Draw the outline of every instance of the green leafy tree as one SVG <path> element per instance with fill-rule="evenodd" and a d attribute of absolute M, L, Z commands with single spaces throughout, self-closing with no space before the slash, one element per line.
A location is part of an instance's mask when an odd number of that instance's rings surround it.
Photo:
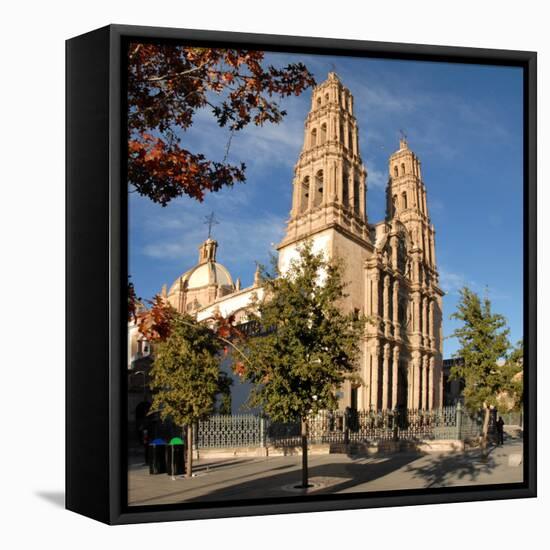
<path fill-rule="evenodd" d="M 523 340 L 520 340 L 512 349 L 502 369 L 503 383 L 503 395 L 508 398 L 502 400 L 503 406 L 498 408 L 505 412 L 512 410 L 521 410 L 523 403 L 523 365 L 524 353 Z"/>
<path fill-rule="evenodd" d="M 290 422 L 300 418 L 302 451 L 302 487 L 308 487 L 307 442 L 310 418 L 321 410 L 337 407 L 337 391 L 347 377 L 356 377 L 356 362 L 366 319 L 357 313 L 343 313 L 341 303 L 345 296 L 341 262 L 326 261 L 321 253 L 313 253 L 311 241 L 299 248 L 299 257 L 291 262 L 286 273 L 275 272 L 275 277 L 264 272 L 262 279 L 264 297 L 253 305 L 255 313 L 249 316 L 262 327 L 263 335 L 251 339 L 247 344 L 247 360 L 238 364 L 237 372 L 255 385 L 249 401 L 252 406 L 261 406 L 266 414 L 275 421 Z"/>
<path fill-rule="evenodd" d="M 231 381 L 224 372 L 220 370 L 221 357 L 219 340 L 213 330 L 205 324 L 197 322 L 193 317 L 177 313 L 173 308 L 161 304 L 156 306 L 159 311 L 155 313 L 163 321 L 154 326 L 156 331 L 159 325 L 167 327 L 166 335 L 155 343 L 153 365 L 151 371 L 151 387 L 154 391 L 153 402 L 150 412 L 159 411 L 162 420 L 170 419 L 180 426 L 187 426 L 187 460 L 186 477 L 192 477 L 192 455 L 193 425 L 214 412 L 217 395 L 227 395 Z"/>
<path fill-rule="evenodd" d="M 461 321 L 462 325 L 451 334 L 458 339 L 460 347 L 456 355 L 464 358 L 464 363 L 451 367 L 451 378 L 464 380 L 465 385 L 463 394 L 466 407 L 473 410 L 485 409 L 482 437 L 482 447 L 486 447 L 491 406 L 497 406 L 499 393 L 505 389 L 503 370 L 499 365 L 506 358 L 510 348 L 510 344 L 508 339 L 509 331 L 505 318 L 501 315 L 492 312 L 490 299 L 486 296 L 482 299 L 474 292 L 465 286 L 460 292 L 461 298 L 456 312 L 452 314 L 451 318 Z"/>

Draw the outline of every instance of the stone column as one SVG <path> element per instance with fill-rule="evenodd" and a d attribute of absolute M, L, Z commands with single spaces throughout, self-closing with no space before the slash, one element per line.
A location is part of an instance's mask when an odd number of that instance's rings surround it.
<path fill-rule="evenodd" d="M 364 376 L 363 380 L 364 394 L 364 399 L 363 406 L 365 409 L 369 409 L 371 404 L 371 381 L 372 371 L 371 360 L 372 362 L 371 353 L 368 343 L 365 341 L 364 348 Z"/>
<path fill-rule="evenodd" d="M 328 200 L 330 202 L 334 202 L 336 197 L 336 178 L 337 180 L 336 171 L 336 167 L 334 162 L 330 162 L 330 172 L 328 182 L 328 191 L 329 189 Z"/>
<path fill-rule="evenodd" d="M 413 363 L 409 362 L 407 366 L 407 408 L 413 408 L 414 396 L 414 370 Z"/>
<path fill-rule="evenodd" d="M 380 272 L 376 269 L 373 275 L 373 290 L 372 301 L 374 322 L 377 333 L 380 328 L 380 305 L 379 301 L 380 293 Z"/>
<path fill-rule="evenodd" d="M 384 333 L 386 337 L 390 337 L 390 330 L 389 307 L 389 294 L 390 278 L 387 274 L 384 276 L 383 299 L 383 307 L 384 329 Z"/>
<path fill-rule="evenodd" d="M 315 190 L 316 185 L 315 184 L 315 170 L 313 164 L 310 165 L 309 187 L 308 208 L 311 212 L 314 206 Z"/>
<path fill-rule="evenodd" d="M 343 184 L 344 186 L 343 177 L 343 165 L 341 162 L 338 164 L 337 171 L 337 196 L 340 202 L 342 202 L 343 198 Z"/>
<path fill-rule="evenodd" d="M 423 188 L 423 199 L 424 209 L 424 213 L 427 217 L 428 214 L 427 203 L 427 197 L 425 188 Z"/>
<path fill-rule="evenodd" d="M 435 240 L 434 236 L 435 230 L 434 232 L 433 224 L 430 231 L 430 244 L 432 261 L 432 265 L 434 266 L 436 265 L 435 250 Z"/>
<path fill-rule="evenodd" d="M 428 356 L 424 355 L 422 358 L 422 396 L 421 405 L 422 409 L 428 409 Z"/>
<path fill-rule="evenodd" d="M 394 335 L 395 338 L 399 338 L 400 334 L 399 315 L 399 281 L 395 279 L 393 286 L 393 313 Z"/>
<path fill-rule="evenodd" d="M 371 385 L 370 392 L 371 390 L 370 404 L 373 409 L 377 410 L 379 405 L 378 400 L 378 391 L 379 379 L 378 375 L 379 369 L 379 347 L 377 342 L 372 352 L 371 380 Z"/>
<path fill-rule="evenodd" d="M 415 292 L 413 296 L 414 318 L 414 324 L 413 328 L 414 332 L 419 333 L 420 331 L 420 296 L 419 292 Z"/>
<path fill-rule="evenodd" d="M 382 410 L 386 410 L 388 407 L 388 399 L 390 387 L 389 386 L 389 368 L 390 348 L 390 344 L 386 343 L 384 346 L 383 357 L 382 385 Z"/>
<path fill-rule="evenodd" d="M 415 352 L 413 356 L 413 387 L 412 404 L 412 408 L 419 409 L 421 405 L 420 401 L 421 387 L 421 357 L 419 352 Z"/>
<path fill-rule="evenodd" d="M 430 346 L 431 348 L 435 348 L 434 328 L 435 326 L 434 312 L 435 308 L 434 300 L 432 297 L 429 301 L 429 332 Z"/>
<path fill-rule="evenodd" d="M 428 307 L 427 298 L 423 296 L 422 301 L 422 332 L 423 338 L 422 340 L 424 345 L 426 345 L 428 330 L 428 321 L 427 317 Z"/>
<path fill-rule="evenodd" d="M 291 216 L 292 218 L 297 216 L 299 212 L 300 187 L 301 184 L 298 177 L 295 177 L 293 184 L 293 192 L 292 205 Z"/>
<path fill-rule="evenodd" d="M 347 121 L 347 119 L 344 123 L 344 131 L 345 135 L 344 144 L 348 151 L 351 149 L 351 145 L 349 142 L 349 134 L 350 136 L 349 129 L 349 125 Z"/>
<path fill-rule="evenodd" d="M 428 380 L 429 384 L 428 395 L 428 407 L 431 411 L 434 407 L 434 371 L 435 361 L 433 355 L 429 359 L 429 371 Z"/>
<path fill-rule="evenodd" d="M 392 379 L 392 389 L 391 404 L 391 408 L 395 409 L 397 405 L 398 389 L 398 381 L 399 375 L 398 377 L 399 357 L 399 347 L 394 345 L 393 352 Z"/>
<path fill-rule="evenodd" d="M 392 250 L 392 255 L 391 262 L 393 269 L 397 269 L 397 238 L 394 234 L 390 239 L 390 243 Z"/>

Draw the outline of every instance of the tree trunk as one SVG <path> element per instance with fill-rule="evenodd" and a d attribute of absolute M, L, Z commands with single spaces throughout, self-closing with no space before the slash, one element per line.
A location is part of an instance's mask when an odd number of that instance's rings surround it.
<path fill-rule="evenodd" d="M 488 432 L 490 417 L 490 407 L 485 407 L 485 412 L 481 440 L 481 448 L 482 456 L 485 457 L 487 453 L 488 436 Z"/>
<path fill-rule="evenodd" d="M 302 417 L 301 422 L 301 435 L 302 457 L 302 481 L 301 488 L 306 488 L 309 486 L 308 479 L 308 440 L 307 442 L 308 434 L 308 425 L 307 418 Z"/>
<path fill-rule="evenodd" d="M 193 428 L 192 424 L 187 424 L 187 456 L 185 474 L 185 478 L 191 478 L 192 476 L 193 449 Z"/>

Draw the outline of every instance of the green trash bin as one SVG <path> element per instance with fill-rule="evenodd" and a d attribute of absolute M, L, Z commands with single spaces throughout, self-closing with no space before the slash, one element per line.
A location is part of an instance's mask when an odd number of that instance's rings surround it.
<path fill-rule="evenodd" d="M 167 474 L 172 476 L 183 475 L 185 471 L 185 459 L 184 444 L 182 439 L 174 436 L 166 447 L 166 470 Z"/>

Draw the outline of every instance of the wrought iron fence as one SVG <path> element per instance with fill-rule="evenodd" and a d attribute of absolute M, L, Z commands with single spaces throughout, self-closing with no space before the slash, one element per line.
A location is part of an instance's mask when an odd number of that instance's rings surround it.
<path fill-rule="evenodd" d="M 250 414 L 244 414 L 240 415 L 214 415 L 205 420 L 198 423 L 197 430 L 195 430 L 195 445 L 199 448 L 247 447 L 259 446 L 265 444 L 265 440 L 263 432 L 265 422 L 261 417 Z"/>
<path fill-rule="evenodd" d="M 460 405 L 431 410 L 416 409 L 373 411 L 356 411 L 352 410 L 322 411 L 309 419 L 309 428 L 308 441 L 314 444 L 339 444 L 373 442 L 388 440 L 407 440 L 412 441 L 436 439 L 466 439 L 478 437 L 482 431 L 483 414 L 472 414 L 463 409 Z M 199 422 L 195 434 L 195 445 L 199 448 L 248 447 L 270 445 L 280 447 L 300 445 L 300 420 L 284 423 L 271 421 L 265 417 L 249 414 L 241 415 L 215 415 L 204 421 Z"/>

